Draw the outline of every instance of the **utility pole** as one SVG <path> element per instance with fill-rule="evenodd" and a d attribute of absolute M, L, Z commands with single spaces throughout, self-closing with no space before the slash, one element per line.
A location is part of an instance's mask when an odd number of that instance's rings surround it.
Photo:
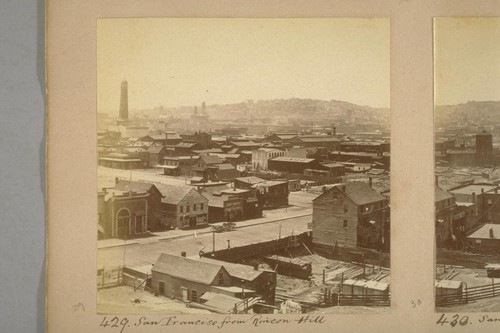
<path fill-rule="evenodd" d="M 212 253 L 216 252 L 215 251 L 215 230 L 212 231 L 213 235 L 213 249 Z"/>

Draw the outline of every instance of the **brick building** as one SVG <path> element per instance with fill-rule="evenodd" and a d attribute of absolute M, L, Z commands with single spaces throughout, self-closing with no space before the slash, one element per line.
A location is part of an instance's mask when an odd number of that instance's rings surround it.
<path fill-rule="evenodd" d="M 167 229 L 164 223 L 161 201 L 162 196 L 155 185 L 146 183 L 119 180 L 114 187 L 98 193 L 98 222 L 99 238 L 133 238 L 138 237 L 152 231 L 159 231 Z"/>

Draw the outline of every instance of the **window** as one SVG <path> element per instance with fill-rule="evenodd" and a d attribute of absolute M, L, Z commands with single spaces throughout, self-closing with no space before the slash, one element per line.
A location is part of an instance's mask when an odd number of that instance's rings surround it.
<path fill-rule="evenodd" d="M 344 205 L 343 209 L 344 207 L 344 213 L 348 213 L 348 205 Z"/>
<path fill-rule="evenodd" d="M 196 202 L 193 206 L 193 211 L 196 211 L 197 207 Z"/>
<path fill-rule="evenodd" d="M 346 229 L 347 229 L 348 225 L 348 220 L 343 220 L 343 228 Z"/>
<path fill-rule="evenodd" d="M 183 213 L 183 206 L 180 206 L 180 213 Z"/>
<path fill-rule="evenodd" d="M 193 302 L 197 302 L 197 292 L 196 290 L 192 290 L 191 293 L 191 301 Z"/>
<path fill-rule="evenodd" d="M 190 208 L 189 203 L 186 207 L 186 213 L 189 213 L 190 212 Z"/>
<path fill-rule="evenodd" d="M 204 203 L 201 203 L 200 206 L 200 210 L 204 210 Z"/>
<path fill-rule="evenodd" d="M 219 273 L 218 276 L 218 283 L 219 285 L 223 285 L 224 281 L 224 278 L 223 273 Z"/>

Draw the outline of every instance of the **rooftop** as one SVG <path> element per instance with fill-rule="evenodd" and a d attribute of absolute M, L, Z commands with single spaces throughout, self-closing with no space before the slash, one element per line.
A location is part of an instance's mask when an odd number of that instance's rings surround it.
<path fill-rule="evenodd" d="M 463 187 L 450 190 L 449 191 L 450 193 L 455 194 L 464 195 L 468 195 L 472 196 L 472 193 L 475 193 L 476 195 L 481 194 L 481 191 L 488 192 L 494 191 L 494 189 L 498 188 L 497 186 L 487 185 L 474 184 L 472 185 L 468 185 Z"/>
<path fill-rule="evenodd" d="M 323 194 L 312 200 L 315 201 L 322 197 L 336 188 L 342 192 L 354 202 L 355 204 L 360 205 L 386 200 L 386 198 L 372 188 L 365 182 L 351 182 L 347 183 L 337 184 L 329 190 Z"/>
<path fill-rule="evenodd" d="M 166 274 L 172 276 L 195 282 L 203 283 L 208 285 L 212 283 L 223 266 L 219 264 L 210 263 L 184 257 L 162 253 L 153 267 L 152 271 Z"/>
<path fill-rule="evenodd" d="M 453 198 L 453 195 L 452 195 L 446 191 L 437 186 L 435 186 L 435 202 L 437 202 L 450 199 Z"/>
<path fill-rule="evenodd" d="M 467 238 L 472 239 L 496 239 L 496 240 L 500 239 L 500 224 L 484 224 L 483 226 L 478 229 L 468 236 L 467 237 Z M 493 237 L 490 237 L 492 232 Z"/>
<path fill-rule="evenodd" d="M 151 183 L 139 182 L 135 181 L 119 180 L 112 189 L 123 192 L 149 192 L 152 187 L 155 187 L 155 185 Z"/>
<path fill-rule="evenodd" d="M 185 185 L 180 186 L 176 185 L 159 184 L 155 184 L 155 185 L 163 196 L 162 201 L 164 203 L 177 205 L 190 191 L 196 191 L 193 187 Z"/>
<path fill-rule="evenodd" d="M 271 160 L 278 161 L 286 162 L 301 163 L 309 163 L 315 161 L 315 159 L 311 158 L 306 158 L 288 157 L 283 156 L 281 157 L 276 157 Z"/>

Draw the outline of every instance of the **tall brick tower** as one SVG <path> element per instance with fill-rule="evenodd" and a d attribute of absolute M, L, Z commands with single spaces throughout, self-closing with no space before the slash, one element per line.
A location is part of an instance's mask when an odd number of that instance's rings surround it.
<path fill-rule="evenodd" d="M 120 120 L 124 120 L 127 121 L 128 119 L 128 85 L 126 80 L 123 80 L 121 83 L 120 107 L 119 112 L 119 116 Z"/>

